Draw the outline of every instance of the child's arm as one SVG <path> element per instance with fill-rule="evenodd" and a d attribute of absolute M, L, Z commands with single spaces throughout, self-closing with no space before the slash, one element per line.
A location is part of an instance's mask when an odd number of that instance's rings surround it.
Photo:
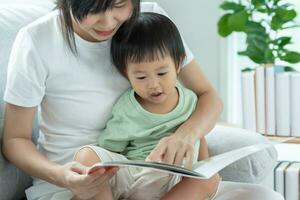
<path fill-rule="evenodd" d="M 209 158 L 208 146 L 206 140 L 204 136 L 200 141 L 200 146 L 198 152 L 198 161 L 207 159 L 208 158 Z"/>
<path fill-rule="evenodd" d="M 161 200 L 181 200 L 183 199 L 188 200 L 202 200 L 209 199 L 214 196 L 218 189 L 219 184 L 221 180 L 218 174 L 217 174 L 212 177 L 212 178 L 205 180 L 201 180 L 190 178 L 184 178 L 167 193 Z M 199 150 L 198 159 L 199 160 L 207 159 L 209 156 L 208 150 L 208 146 L 204 137 L 200 140 L 200 146 Z"/>
<path fill-rule="evenodd" d="M 186 166 L 191 169 L 192 163 L 192 159 L 194 154 L 193 147 L 196 141 L 202 138 L 214 127 L 217 120 L 222 110 L 222 104 L 221 100 L 214 89 L 212 85 L 201 70 L 199 64 L 194 60 L 190 62 L 182 68 L 179 74 L 179 78 L 183 85 L 197 94 L 198 98 L 198 102 L 195 110 L 187 121 L 180 126 L 173 135 L 160 142 L 151 154 L 151 160 L 156 160 L 160 159 L 164 162 L 171 164 L 181 164 L 184 158 L 186 159 Z"/>

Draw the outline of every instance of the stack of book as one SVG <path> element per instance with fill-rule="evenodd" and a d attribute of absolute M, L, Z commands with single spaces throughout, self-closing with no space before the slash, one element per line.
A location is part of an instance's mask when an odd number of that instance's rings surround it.
<path fill-rule="evenodd" d="M 273 189 L 278 192 L 284 196 L 285 200 L 300 200 L 299 185 L 300 187 L 299 182 L 300 162 L 282 161 L 277 164 L 277 165 L 274 170 L 273 177 Z"/>
<path fill-rule="evenodd" d="M 296 100 L 300 98 L 300 87 L 300 73 L 296 71 L 287 70 L 288 68 L 280 66 L 271 66 L 265 67 L 259 66 L 252 70 L 247 70 L 242 72 L 241 82 L 242 86 L 242 100 L 243 122 L 243 127 L 266 135 L 289 136 L 300 137 L 300 111 L 300 103 Z"/>

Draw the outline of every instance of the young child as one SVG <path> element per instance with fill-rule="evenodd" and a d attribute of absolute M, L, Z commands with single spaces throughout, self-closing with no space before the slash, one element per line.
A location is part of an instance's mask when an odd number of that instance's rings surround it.
<path fill-rule="evenodd" d="M 177 75 L 185 58 L 185 52 L 179 32 L 171 20 L 162 15 L 154 13 L 142 13 L 132 28 L 128 37 L 123 37 L 129 33 L 125 24 L 112 39 L 111 52 L 113 62 L 121 74 L 128 79 L 132 87 L 122 95 L 114 106 L 112 113 L 112 117 L 108 122 L 105 129 L 101 133 L 98 141 L 103 150 L 96 152 L 100 160 L 104 161 L 119 160 L 150 160 L 148 156 L 161 139 L 171 135 L 182 123 L 186 121 L 195 109 L 197 102 L 196 94 L 182 86 L 177 80 Z M 179 177 L 147 169 L 133 168 L 121 168 L 103 192 L 100 199 L 129 199 L 134 200 L 173 199 L 178 194 L 186 196 L 186 199 L 203 199 L 211 197 L 216 191 L 207 190 L 207 184 L 215 184 L 216 189 L 219 181 L 218 174 L 211 181 Z M 205 138 L 200 140 L 200 147 L 195 143 L 195 160 L 208 158 L 208 150 Z M 196 187 L 198 194 L 189 193 L 187 187 Z"/>

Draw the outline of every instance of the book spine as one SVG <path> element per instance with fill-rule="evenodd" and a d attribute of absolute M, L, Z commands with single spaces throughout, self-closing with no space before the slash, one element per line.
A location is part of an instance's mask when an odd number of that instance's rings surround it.
<path fill-rule="evenodd" d="M 288 162 L 281 162 L 279 166 L 277 167 L 275 172 L 274 173 L 275 179 L 274 177 L 275 183 L 275 190 L 281 194 L 281 195 L 285 196 L 285 172 L 288 167 L 291 164 Z"/>
<path fill-rule="evenodd" d="M 300 102 L 299 104 L 300 96 L 300 90 L 299 92 L 300 86 L 300 73 L 291 73 L 291 77 L 290 75 L 291 81 L 290 80 L 291 86 L 291 90 L 290 95 L 291 93 L 291 99 L 290 103 L 291 107 L 291 136 L 295 136 L 299 137 L 300 135 L 300 116 L 299 118 L 300 110 Z"/>
<path fill-rule="evenodd" d="M 243 72 L 242 75 L 242 103 L 243 123 L 243 127 L 246 129 L 256 131 L 256 123 L 255 104 L 255 95 L 254 76 L 254 71 L 249 71 L 251 72 Z"/>
<path fill-rule="evenodd" d="M 286 169 L 285 174 L 285 200 L 298 200 L 299 190 L 298 192 L 299 186 L 299 175 L 300 163 L 293 163 Z"/>
<path fill-rule="evenodd" d="M 283 73 L 277 73 L 275 76 L 275 87 L 276 87 L 275 91 L 276 101 L 275 105 L 276 113 L 276 135 L 281 136 L 290 136 L 290 85 L 290 81 L 289 77 L 290 77 L 289 73 L 281 72 Z"/>
<path fill-rule="evenodd" d="M 274 67 L 267 67 L 265 71 L 266 75 L 265 87 L 266 89 L 265 93 L 266 111 L 266 134 L 271 135 L 275 135 L 276 130 L 275 127 L 276 127 L 275 122 L 275 88 L 274 71 Z"/>
<path fill-rule="evenodd" d="M 256 131 L 263 134 L 265 133 L 265 72 L 264 67 L 260 66 L 255 68 L 255 91 L 256 109 Z"/>

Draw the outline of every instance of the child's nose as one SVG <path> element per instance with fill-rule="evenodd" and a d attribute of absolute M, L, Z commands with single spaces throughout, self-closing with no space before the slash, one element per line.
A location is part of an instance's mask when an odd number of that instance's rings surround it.
<path fill-rule="evenodd" d="M 158 78 L 154 77 L 150 79 L 149 82 L 149 87 L 150 89 L 154 89 L 158 87 L 159 86 L 159 82 Z"/>

